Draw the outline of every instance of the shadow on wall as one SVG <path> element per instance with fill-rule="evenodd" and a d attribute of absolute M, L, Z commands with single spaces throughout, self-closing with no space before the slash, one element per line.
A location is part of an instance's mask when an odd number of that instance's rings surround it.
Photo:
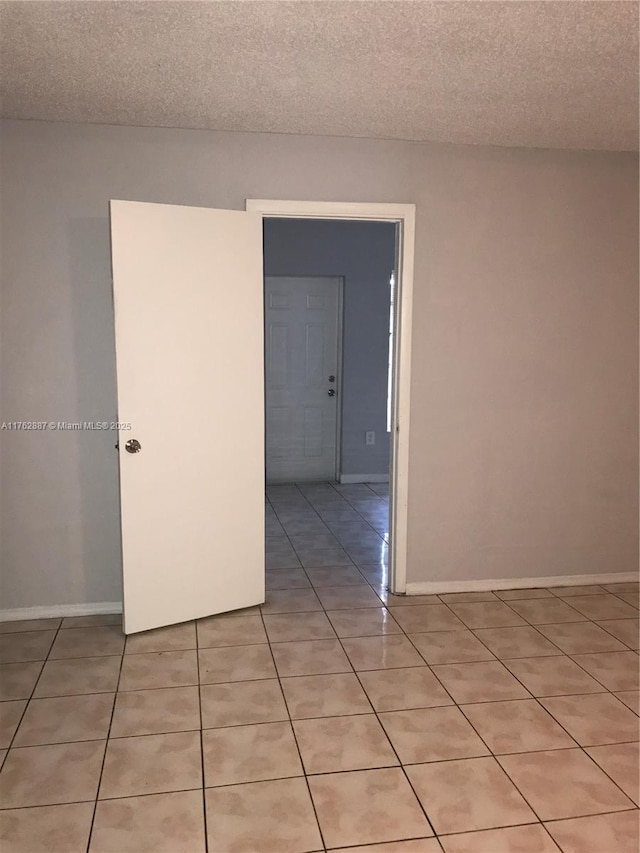
<path fill-rule="evenodd" d="M 72 336 L 72 365 L 67 368 L 74 381 L 75 405 L 73 413 L 69 413 L 69 420 L 113 423 L 117 421 L 117 405 L 113 299 L 112 295 L 109 220 L 105 218 L 71 219 L 68 237 L 69 259 L 69 300 Z M 78 552 L 73 563 L 79 576 L 74 579 L 74 587 L 86 590 L 86 600 L 121 600 L 121 557 L 118 452 L 115 448 L 118 438 L 117 430 L 104 430 L 79 430 L 57 436 L 74 476 L 73 495 L 76 523 L 73 546 Z"/>

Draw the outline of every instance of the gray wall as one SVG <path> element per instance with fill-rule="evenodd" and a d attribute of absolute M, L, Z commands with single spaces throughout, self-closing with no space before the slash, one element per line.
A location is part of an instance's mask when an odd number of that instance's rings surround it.
<path fill-rule="evenodd" d="M 265 275 L 278 276 L 344 276 L 343 382 L 340 389 L 342 411 L 341 474 L 389 474 L 389 435 L 387 431 L 387 400 L 390 276 L 395 266 L 395 225 L 390 223 L 269 219 L 264 226 Z M 365 446 L 365 432 L 375 430 L 376 445 Z"/>
<path fill-rule="evenodd" d="M 417 218 L 412 370 L 409 508 L 409 582 L 636 571 L 638 551 L 638 348 L 637 344 L 638 262 L 637 157 L 633 154 L 437 146 L 389 141 L 5 121 L 2 126 L 1 179 L 3 420 L 113 420 L 116 404 L 109 256 L 108 199 L 115 198 L 241 209 L 246 197 L 417 203 Z M 116 456 L 112 434 L 1 432 L 3 469 L 2 608 L 118 600 L 121 593 Z"/>

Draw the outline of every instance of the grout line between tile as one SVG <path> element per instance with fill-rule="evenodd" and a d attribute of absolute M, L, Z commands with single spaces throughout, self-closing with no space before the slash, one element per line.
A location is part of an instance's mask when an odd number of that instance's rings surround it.
<path fill-rule="evenodd" d="M 586 751 L 586 748 L 580 744 L 576 740 L 562 723 L 551 711 L 544 707 L 540 699 L 545 698 L 561 698 L 559 697 L 538 697 L 534 696 L 532 697 L 543 711 L 550 715 L 553 719 L 563 730 L 577 745 L 572 748 L 577 748 L 595 764 L 601 771 L 621 792 L 625 797 L 631 801 L 629 797 L 608 773 L 596 763 Z M 603 695 L 603 693 L 595 694 L 568 694 L 573 696 L 592 695 Z M 516 675 L 512 673 L 513 677 L 527 690 L 525 686 Z M 505 768 L 503 770 L 517 788 L 515 781 L 509 775 Z M 605 688 L 606 693 L 613 694 Z M 542 750 L 545 751 L 555 751 L 553 750 Z M 622 705 L 625 703 L 619 703 Z"/>
<path fill-rule="evenodd" d="M 108 727 L 105 740 L 104 749 L 96 791 L 94 806 L 87 843 L 87 853 L 89 853 L 97 809 L 98 801 L 107 752 L 118 694 L 118 690 L 121 676 L 124 659 L 126 640 L 123 646 L 118 677 L 116 682 L 113 703 Z"/>
<path fill-rule="evenodd" d="M 55 629 L 55 633 L 49 646 L 46 657 L 41 661 L 24 661 L 15 663 L 31 663 L 35 662 L 42 663 L 40 671 L 36 679 L 30 694 L 27 700 L 19 721 L 9 742 L 5 759 L 9 756 L 9 750 L 13 748 L 13 744 L 32 700 L 36 689 L 42 675 L 52 649 L 61 629 L 63 619 L 60 617 L 60 623 L 57 629 Z"/>
<path fill-rule="evenodd" d="M 289 724 L 296 747 L 310 802 L 312 807 L 323 849 L 326 851 L 327 848 L 322 829 L 318 816 L 315 803 L 312 795 L 305 767 L 294 726 L 293 727 L 291 714 L 285 692 L 283 689 L 280 676 L 271 647 L 270 641 L 269 646 L 273 661 L 279 686 L 287 714 Z M 263 627 L 268 637 L 264 623 L 264 617 L 261 613 L 263 623 Z"/>
<path fill-rule="evenodd" d="M 111 730 L 114 716 L 117 697 L 120 692 L 125 693 L 131 691 L 122 691 L 119 689 L 123 663 L 124 661 L 124 649 L 120 656 L 120 669 L 114 695 L 114 702 L 111 711 L 111 715 L 105 743 L 105 750 L 103 755 L 101 768 L 98 780 L 98 786 L 96 790 L 96 796 L 94 801 L 94 806 L 87 850 L 90 846 L 97 806 L 99 792 L 103 774 L 106 758 L 108 743 L 111 738 Z M 85 657 L 96 657 L 96 655 L 88 655 L 77 658 L 50 659 L 51 652 L 62 628 L 62 618 L 50 645 L 46 656 L 42 664 L 40 672 L 25 706 L 18 725 L 7 749 L 7 756 L 10 749 L 34 748 L 32 747 L 14 747 L 13 743 L 20 726 L 34 696 L 34 693 L 41 678 L 46 664 L 49 660 L 64 660 L 81 659 Z M 295 731 L 288 703 L 282 685 L 283 679 L 292 678 L 297 676 L 281 676 L 275 666 L 276 673 L 275 677 L 278 681 L 279 685 L 285 704 L 287 710 L 288 720 L 290 726 L 293 734 L 307 787 L 318 826 L 325 850 L 326 846 L 318 818 L 315 806 L 309 785 L 309 775 L 313 776 L 319 774 L 307 774 L 305 769 Z M 555 818 L 552 820 L 544 822 L 540 819 L 535 810 L 529 803 L 513 780 L 499 762 L 497 762 L 497 757 L 505 755 L 533 753 L 541 751 L 549 751 L 547 750 L 529 750 L 524 753 L 500 753 L 496 755 L 488 746 L 485 741 L 470 720 L 467 720 L 481 741 L 486 745 L 489 750 L 489 756 L 483 756 L 493 758 L 501 769 L 504 774 L 509 778 L 514 787 L 520 794 L 525 802 L 527 802 L 533 813 L 538 819 L 538 823 L 544 826 L 545 823 L 551 823 L 559 820 L 563 820 L 566 818 Z M 202 725 L 202 708 L 201 691 L 202 683 L 199 668 L 198 669 L 198 681 L 197 685 L 198 688 L 200 723 L 200 737 L 201 753 L 202 775 L 203 809 L 205 825 L 205 845 L 208 845 L 208 841 L 206 829 L 206 782 L 204 774 L 204 761 L 203 734 L 205 730 Z M 393 636 L 402 636 L 408 639 L 412 647 L 416 649 L 426 668 L 437 680 L 442 686 L 447 694 L 451 697 L 452 705 L 446 706 L 428 706 L 431 707 L 455 707 L 461 710 L 467 704 L 480 704 L 482 703 L 459 703 L 455 701 L 444 685 L 440 680 L 430 664 L 426 660 L 423 655 L 413 643 L 407 631 L 399 623 L 398 625 L 401 633 L 396 634 Z M 576 661 L 567 653 L 559 648 L 558 654 L 550 656 L 540 656 L 543 657 L 558 657 L 562 656 L 567 658 L 575 663 L 587 674 L 603 687 L 603 693 L 583 694 L 567 694 L 576 696 L 587 695 L 606 695 L 604 694 L 614 695 L 614 691 L 610 690 Z M 495 700 L 485 700 L 482 704 L 490 704 L 494 701 L 531 701 L 532 698 L 545 712 L 551 716 L 560 727 L 573 741 L 574 739 L 560 721 L 555 718 L 552 713 L 545 708 L 540 700 L 548 697 L 538 697 L 531 695 L 527 698 L 522 698 L 519 700 L 505 700 L 501 699 Z M 630 803 L 633 803 L 630 799 L 607 773 L 597 763 L 586 751 L 586 747 L 582 747 L 577 741 L 575 746 L 569 746 L 561 748 L 562 750 L 573 749 L 579 749 L 588 756 L 591 761 L 622 793 L 627 798 Z M 413 766 L 409 763 L 404 765 L 401 761 L 398 767 L 402 768 L 404 775 L 429 823 L 431 825 L 426 809 L 423 807 L 419 797 L 417 797 L 405 770 L 405 766 Z M 538 625 L 532 623 L 512 608 L 509 601 L 499 600 L 524 620 L 525 625 L 521 626 L 512 626 L 515 627 L 523 627 L 527 626 L 531 627 L 543 636 L 539 630 Z M 296 485 L 299 492 L 312 509 L 314 513 L 314 517 L 317 516 L 327 531 L 334 535 L 324 520 L 320 515 L 309 499 L 303 494 Z M 400 762 L 399 757 L 384 727 L 380 721 L 380 715 L 372 704 L 372 711 L 378 721 L 393 752 Z M 509 659 L 499 658 L 495 654 L 493 660 L 501 663 L 506 671 L 510 673 L 516 681 L 521 684 L 528 693 L 530 692 L 517 676 L 510 672 L 504 663 L 504 660 L 516 660 L 521 658 L 507 658 Z M 356 507 L 345 496 L 340 495 L 343 499 L 360 517 L 381 539 L 381 541 L 384 541 L 380 535 L 364 517 L 360 515 Z M 355 670 L 350 660 L 348 655 L 346 655 L 352 669 L 350 671 L 354 673 L 360 685 L 370 702 L 369 695 L 360 678 L 360 671 Z M 378 580 L 375 586 L 367 577 L 360 572 L 364 581 L 369 588 L 373 589 L 374 593 L 380 598 L 380 594 L 376 591 L 381 586 Z M 637 811 L 637 807 L 630 805 L 628 809 L 622 809 L 615 812 L 608 812 L 592 813 L 586 817 L 619 813 L 621 811 Z M 489 653 L 493 655 L 481 638 L 474 633 L 481 628 L 471 629 L 465 624 L 465 630 L 469 630 L 476 638 L 480 642 L 487 648 Z M 298 559 L 299 559 L 298 552 L 293 544 L 289 535 L 282 524 L 286 538 L 291 546 Z M 340 547 L 347 555 L 350 561 L 350 565 L 354 565 L 358 571 L 360 571 L 358 566 L 353 560 L 340 542 Z M 328 618 L 327 609 L 320 600 L 320 610 L 310 611 L 318 613 L 321 612 Z M 345 648 L 343 643 L 343 639 L 352 639 L 348 638 L 335 637 L 340 644 L 340 647 L 343 651 L 346 654 Z M 597 624 L 595 620 L 584 617 L 578 621 L 584 622 L 588 622 L 592 624 Z M 306 611 L 295 611 L 281 615 L 303 615 Z M 92 695 L 105 693 L 109 693 L 112 691 L 96 691 L 95 694 L 68 694 L 71 695 Z M 267 644 L 269 647 L 271 656 L 273 657 L 272 644 L 267 634 Z M 448 602 L 438 599 L 443 604 L 455 615 L 457 615 L 449 606 Z M 261 608 L 259 612 L 263 626 L 265 626 L 264 614 Z M 276 680 L 272 678 L 266 679 L 249 679 L 250 682 L 259 681 Z M 380 607 L 387 609 L 387 604 L 381 599 Z M 299 566 L 304 572 L 306 577 L 310 579 L 305 567 Z M 196 645 L 195 650 L 198 651 L 200 647 L 198 638 L 196 638 Z M 466 832 L 479 832 L 484 830 L 458 830 Z M 344 610 L 351 610 L 370 609 L 368 608 L 356 608 L 347 608 Z M 522 658 L 530 657 L 539 657 L 534 655 L 523 655 Z M 215 682 L 217 684 L 236 683 L 238 682 Z M 330 773 L 335 773 L 348 772 L 350 771 L 330 771 Z M 226 728 L 228 726 L 217 726 L 212 729 Z M 141 690 L 159 689 L 157 688 L 141 688 Z M 440 833 L 444 836 L 457 833 Z M 349 714 L 336 715 L 339 716 L 356 716 Z M 115 656 L 113 655 L 98 655 L 98 657 Z M 565 600 L 563 598 L 556 596 L 556 600 Z M 373 634 L 369 636 L 386 636 L 379 634 Z M 303 642 L 305 641 L 294 640 L 288 642 Z M 173 688 L 176 689 L 182 689 L 183 685 Z M 61 697 L 40 697 L 43 698 L 63 698 Z M 434 837 L 438 837 L 432 827 Z M 139 652 L 133 654 L 145 654 L 145 652 Z M 30 808 L 31 806 L 18 807 L 21 808 Z M 429 632 L 412 632 L 415 633 L 431 633 Z M 456 759 L 444 759 L 444 761 L 451 760 L 458 760 Z M 607 594 L 614 595 L 616 593 L 609 593 L 607 590 Z M 286 778 L 301 778 L 299 777 L 283 777 Z M 634 650 L 627 647 L 628 650 L 633 652 Z M 628 741 L 621 741 L 618 743 L 625 743 Z M 274 507 L 274 511 L 277 517 L 277 512 Z M 556 645 L 553 641 L 549 641 L 555 646 Z M 178 651 L 191 651 L 192 649 Z M 474 663 L 466 661 L 461 663 Z M 312 584 L 312 590 L 316 591 Z M 603 628 L 608 634 L 607 628 Z M 365 670 L 368 672 L 377 670 Z M 632 617 L 620 617 L 623 618 L 634 618 Z M 253 645 L 264 645 L 262 644 L 250 644 Z M 400 669 L 406 668 L 404 667 L 397 667 Z M 171 687 L 162 689 L 173 689 Z M 497 829 L 502 827 L 491 827 Z M 245 646 L 238 646 L 239 649 Z M 28 663 L 26 662 L 15 662 L 18 663 Z M 473 760 L 472 757 L 466 760 Z M 372 849 L 376 849 L 374 844 Z M 135 795 L 138 796 L 147 796 L 145 795 Z M 332 486 L 336 492 L 335 486 Z M 239 726 L 246 724 L 237 724 Z M 553 751 L 562 751 L 557 749 Z M 373 495 L 377 494 L 372 491 Z M 236 783 L 239 784 L 247 784 L 245 783 Z M 197 623 L 196 625 L 196 633 L 197 631 Z M 623 645 L 628 646 L 624 642 Z M 380 671 L 388 671 L 384 669 Z M 464 625 L 464 620 L 461 620 Z M 618 621 L 616 620 L 608 620 L 611 621 Z M 628 742 L 633 744 L 633 741 Z M 436 763 L 443 763 L 441 762 L 433 762 Z M 518 824 L 521 825 L 528 825 L 526 824 Z"/>
<path fill-rule="evenodd" d="M 199 739 L 200 743 L 201 773 L 203 821 L 204 843 L 204 851 L 207 853 L 209 846 L 207 817 L 206 796 L 206 782 L 205 769 L 204 746 L 204 733 L 202 711 L 202 705 L 200 663 L 199 655 L 200 641 L 197 620 L 194 625 L 194 629 L 196 638 L 196 659 L 198 698 L 198 711 L 200 723 Z"/>
<path fill-rule="evenodd" d="M 439 679 L 437 674 L 431 666 L 425 661 L 425 663 L 432 674 L 437 680 L 453 701 L 454 705 L 465 718 L 481 741 L 489 751 L 489 756 L 483 757 L 492 757 L 495 763 L 514 786 L 524 801 L 529 807 L 540 823 L 542 822 L 540 817 L 511 777 L 506 772 L 502 766 L 497 760 L 496 756 L 490 746 L 482 737 L 480 733 L 473 724 L 467 717 L 461 709 L 459 704 L 449 692 L 443 682 Z M 522 685 L 525 690 L 529 693 L 526 687 Z M 508 671 L 506 667 L 502 664 L 504 669 Z"/>
<path fill-rule="evenodd" d="M 469 719 L 468 721 L 480 739 L 485 745 L 489 751 L 491 758 L 492 756 L 501 770 L 514 786 L 514 787 L 518 792 L 524 801 L 528 805 L 532 812 L 537 818 L 540 824 L 542 824 L 542 820 L 538 815 L 522 792 L 516 784 L 514 780 L 510 777 L 506 771 L 498 761 L 497 761 L 495 753 L 491 750 L 488 744 L 487 744 L 473 725 Z M 441 685 L 447 694 L 450 695 L 445 686 L 440 680 L 437 675 L 437 674 L 428 663 L 417 647 L 412 643 L 410 638 L 405 630 L 402 625 L 398 623 L 399 626 L 402 631 L 402 635 L 403 635 L 408 639 L 411 644 L 416 650 L 420 656 L 425 662 L 425 665 L 438 681 Z M 510 671 L 504 664 L 503 660 L 494 655 L 494 659 L 502 664 L 503 668 L 508 672 L 520 683 L 523 688 L 529 695 L 529 702 L 532 698 L 545 712 L 550 713 L 544 707 L 538 699 L 545 697 L 537 697 L 533 696 L 523 683 L 512 673 Z M 503 626 L 506 627 L 524 627 L 528 626 L 533 628 L 539 633 L 540 633 L 536 625 L 535 625 L 523 616 L 517 612 L 514 608 L 510 607 L 509 602 L 503 601 L 501 599 L 501 603 L 505 604 L 514 614 L 525 622 L 525 625 L 519 626 Z M 476 636 L 473 629 L 466 625 L 463 619 L 456 614 L 454 610 L 450 607 L 448 602 L 441 599 L 440 600 L 447 608 L 453 615 L 460 619 L 461 622 L 465 625 L 465 629 L 471 631 Z M 585 751 L 575 740 L 563 726 L 556 720 L 561 727 L 572 741 L 576 742 L 576 747 L 567 747 L 567 749 L 572 748 L 579 748 L 588 755 Z M 354 670 L 359 682 L 364 690 L 366 695 L 369 696 L 360 679 L 358 671 L 356 671 L 354 666 Z M 460 711 L 460 706 L 458 702 L 451 696 L 453 702 L 455 707 L 457 707 Z M 476 637 L 488 650 L 492 654 L 493 654 L 486 644 L 482 642 L 482 638 Z M 420 805 L 426 816 L 428 821 L 428 816 L 424 808 L 423 808 L 419 798 L 417 798 Z M 560 650 L 560 654 L 557 656 L 564 656 L 568 657 L 570 656 Z M 490 704 L 490 701 L 509 701 L 507 700 L 487 700 L 486 704 Z M 338 637 L 340 643 L 344 651 L 344 647 L 342 643 L 342 638 Z M 377 712 L 374 707 L 374 712 L 379 722 L 380 722 Z M 405 777 L 411 786 L 410 781 L 405 771 Z M 593 621 L 585 618 L 577 621 Z M 326 609 L 323 604 L 323 610 L 326 614 Z M 478 703 L 461 703 L 464 704 L 480 704 Z M 381 723 L 380 724 L 385 732 L 386 736 L 386 731 Z M 400 766 L 403 767 L 403 773 L 404 771 L 404 766 L 401 762 Z M 395 749 L 393 748 L 393 744 L 391 744 L 392 749 L 394 749 L 395 754 Z M 474 630 L 481 630 L 479 627 Z M 371 586 L 367 578 L 365 578 L 369 584 Z M 386 606 L 383 601 L 383 606 L 387 607 Z M 414 790 L 412 785 L 411 787 L 413 791 Z M 552 714 L 553 719 L 555 720 L 555 716 L 554 718 Z M 515 753 L 518 754 L 524 754 L 522 753 Z M 472 661 L 467 663 L 473 663 Z M 599 693 L 594 695 L 600 695 Z M 467 719 L 466 716 L 465 714 L 465 719 Z M 606 687 L 607 692 L 609 692 Z M 616 787 L 620 787 L 616 785 Z M 435 836 L 435 829 L 434 834 Z M 387 737 L 388 740 L 388 734 Z M 293 548 L 293 543 L 292 546 Z M 374 591 L 375 593 L 375 588 Z M 398 636 L 400 635 L 395 635 Z M 345 653 L 346 655 L 346 650 Z M 598 679 L 593 679 L 596 680 Z M 399 761 L 399 756 L 398 759 Z M 601 769 L 603 768 L 598 768 Z M 604 774 L 607 775 L 609 774 Z M 415 795 L 415 790 L 414 793 Z"/>
<path fill-rule="evenodd" d="M 401 771 L 421 810 L 432 832 L 434 837 L 437 837 L 434 827 L 420 798 L 419 798 L 393 743 L 390 738 L 368 693 L 365 686 L 362 682 L 358 671 L 353 667 L 354 672 L 359 684 L 370 704 L 379 726 L 385 737 L 398 762 L 394 767 L 398 767 Z M 347 638 L 342 638 L 338 637 L 338 641 L 345 655 L 350 660 L 342 640 Z M 407 636 L 399 622 L 398 624 L 403 633 L 394 636 Z"/>

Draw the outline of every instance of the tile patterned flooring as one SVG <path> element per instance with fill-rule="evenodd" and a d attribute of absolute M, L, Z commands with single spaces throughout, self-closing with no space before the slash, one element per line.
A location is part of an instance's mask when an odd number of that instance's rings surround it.
<path fill-rule="evenodd" d="M 267 507 L 267 601 L 264 606 L 124 638 L 117 615 L 0 624 L 0 849 L 6 853 L 312 853 L 324 850 L 384 853 L 638 853 L 638 584 L 396 597 L 386 591 L 387 508 L 385 487 L 315 485 L 269 487 Z"/>

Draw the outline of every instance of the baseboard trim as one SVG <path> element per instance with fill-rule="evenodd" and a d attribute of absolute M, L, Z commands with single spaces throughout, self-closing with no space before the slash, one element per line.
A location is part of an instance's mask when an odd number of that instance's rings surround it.
<path fill-rule="evenodd" d="M 559 586 L 574 586 L 595 584 L 637 582 L 640 576 L 637 572 L 623 572 L 621 573 L 611 573 L 576 575 L 566 575 L 520 578 L 509 578 L 455 581 L 444 581 L 410 582 L 406 584 L 406 595 L 413 595 L 485 591 L 510 589 L 539 588 Z"/>
<path fill-rule="evenodd" d="M 383 483 L 389 483 L 389 474 L 341 474 L 339 477 L 340 484 Z"/>
<path fill-rule="evenodd" d="M 0 610 L 0 622 L 61 617 L 98 615 L 118 613 L 122 613 L 122 602 L 95 602 L 97 603 L 42 606 Z"/>
<path fill-rule="evenodd" d="M 452 581 L 409 582 L 406 586 L 406 595 L 414 595 L 500 590 L 593 584 L 602 584 L 639 582 L 640 576 L 637 572 L 623 572 L 579 575 L 566 575 L 518 578 L 510 578 Z M 0 622 L 61 617 L 110 614 L 122 612 L 122 601 L 79 604 L 40 606 L 0 610 Z"/>

